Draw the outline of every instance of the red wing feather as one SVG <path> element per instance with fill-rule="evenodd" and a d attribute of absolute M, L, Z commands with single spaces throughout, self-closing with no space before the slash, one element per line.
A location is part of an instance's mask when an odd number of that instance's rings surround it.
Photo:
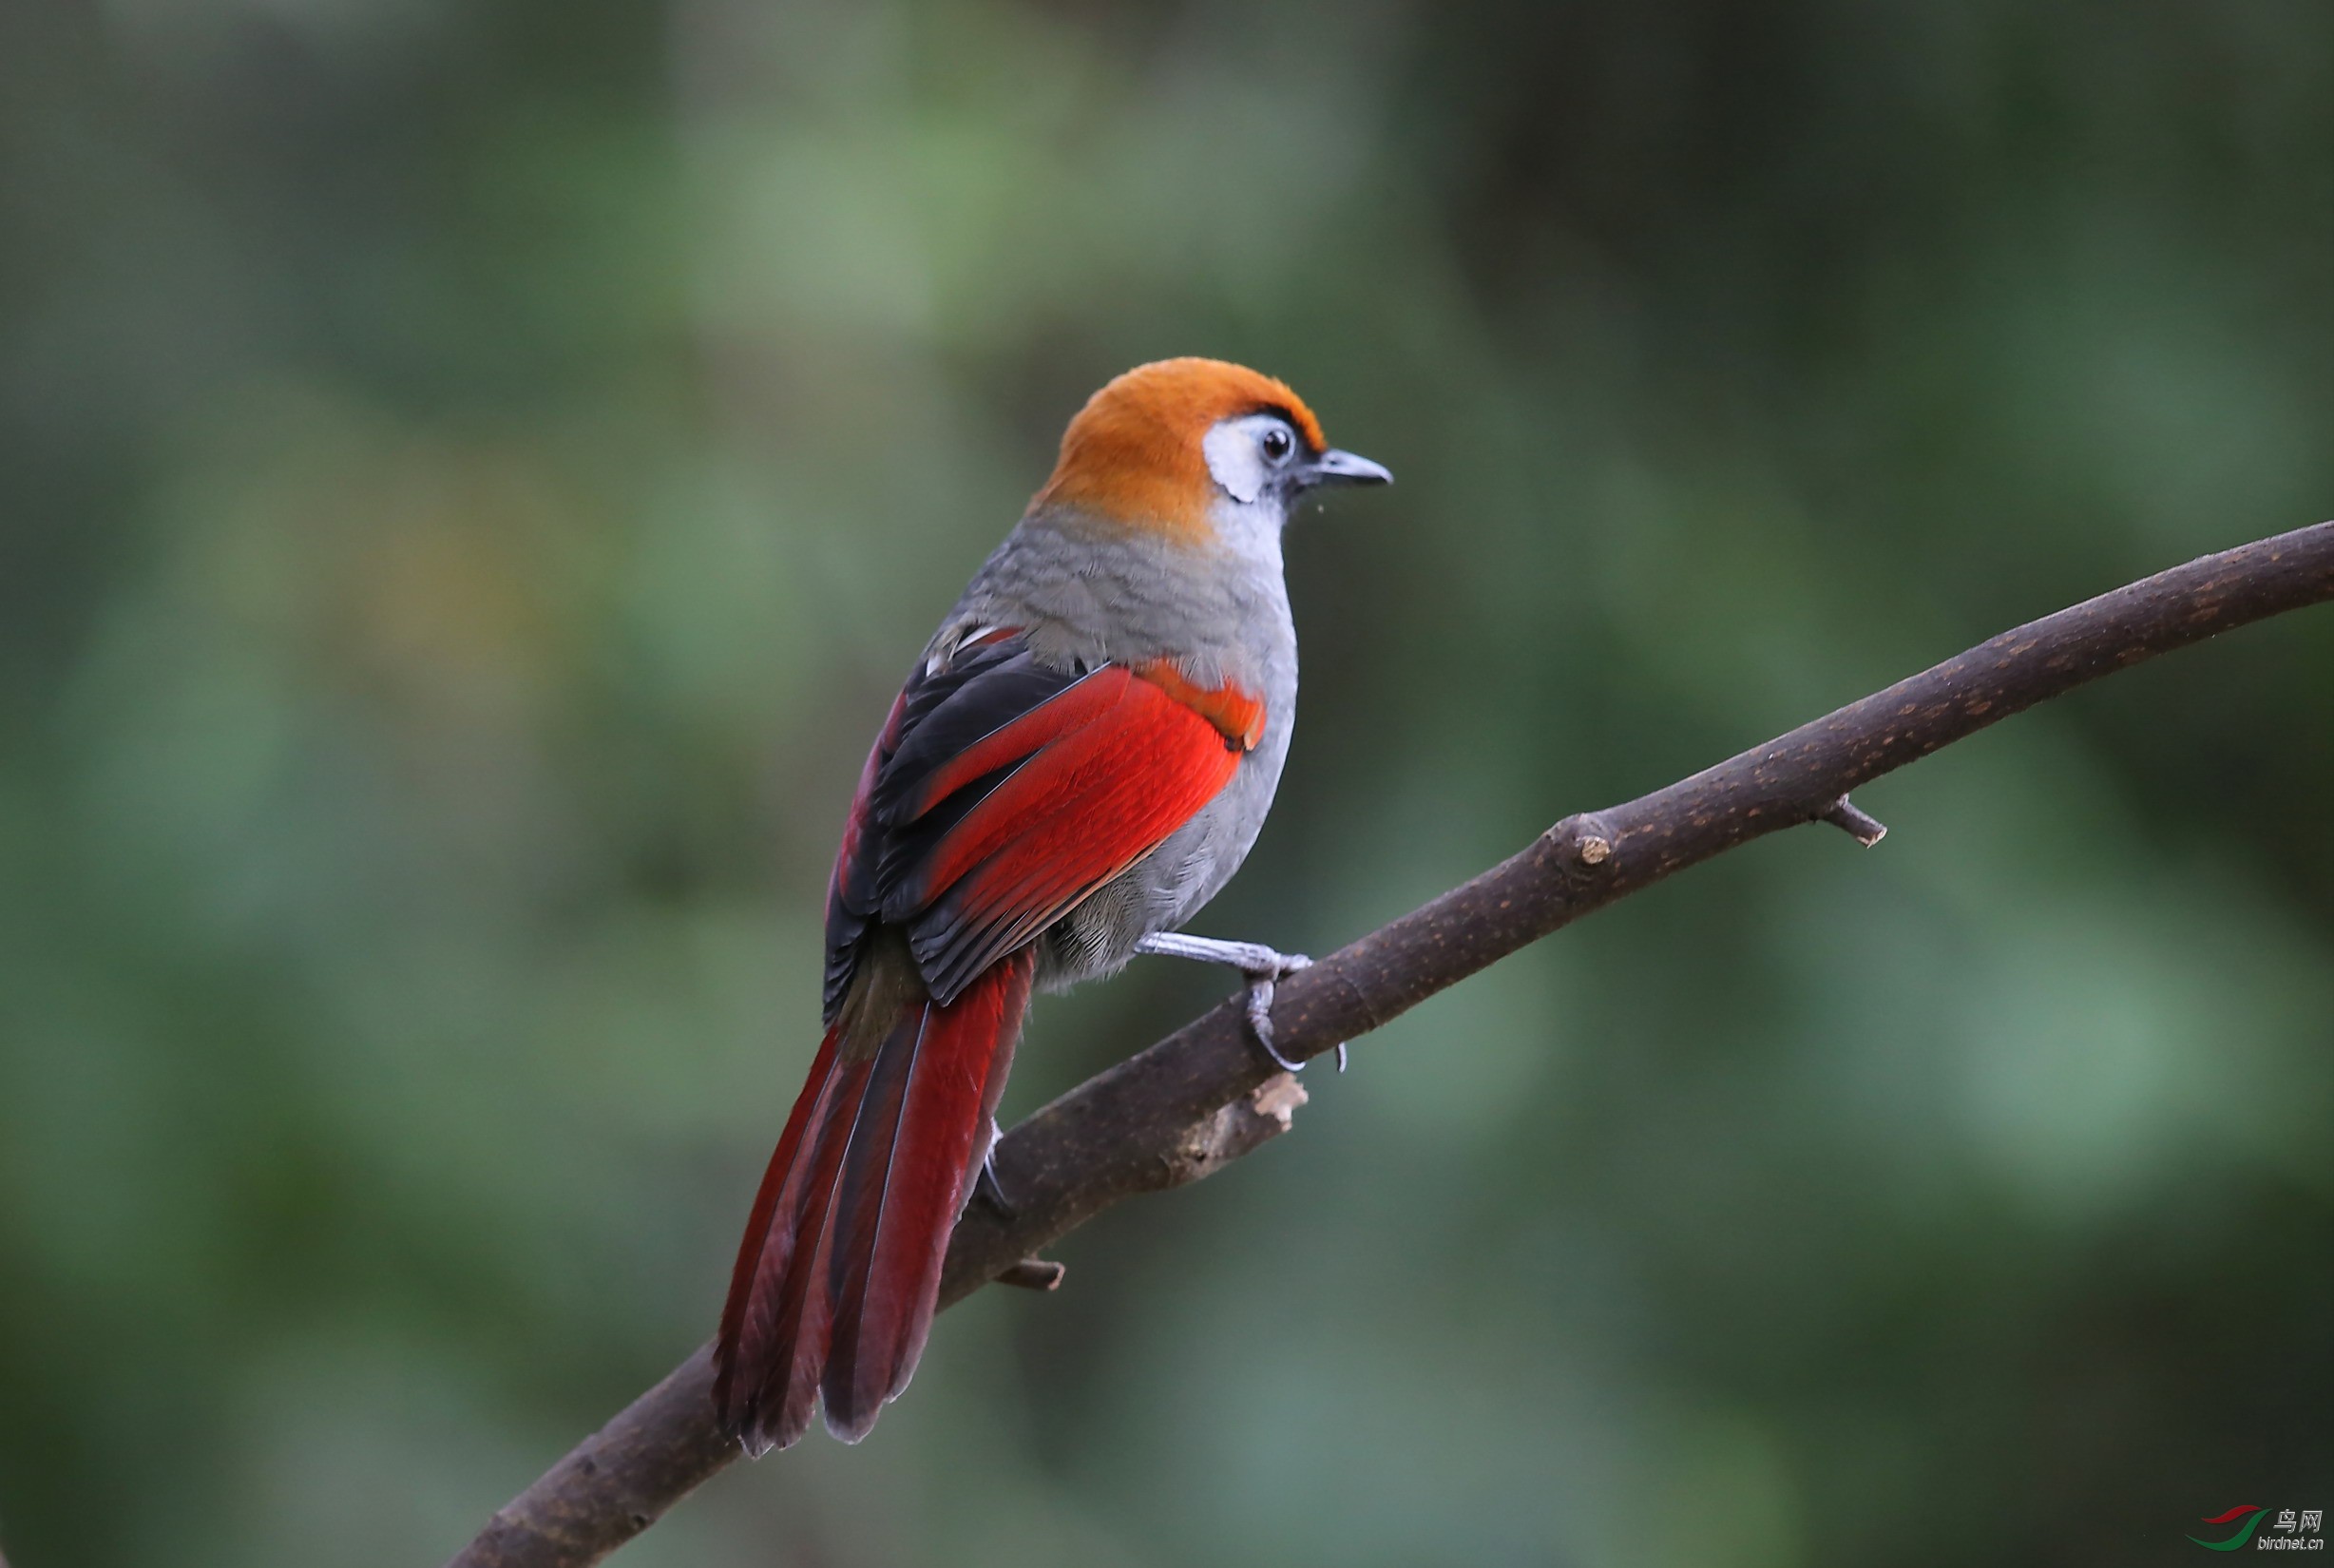
<path fill-rule="evenodd" d="M 1021 762 L 1065 735 L 1090 724 L 1104 714 L 1117 698 L 1127 672 L 1112 666 L 1078 681 L 1027 713 L 982 737 L 935 769 L 918 785 L 897 819 L 909 822 L 926 815 L 935 804 L 987 774 Z"/>
<path fill-rule="evenodd" d="M 934 994 L 947 997 L 1004 952 L 1019 946 L 1151 851 L 1218 794 L 1240 761 L 1206 717 L 1118 665 L 1098 671 L 1057 703 L 1078 697 L 1081 722 L 1062 727 L 966 812 L 928 850 L 914 872 L 892 889 L 884 912 L 916 910 L 909 923 L 912 947 Z"/>
<path fill-rule="evenodd" d="M 869 921 L 879 920 L 907 928 L 923 978 L 938 999 L 949 1002 L 983 970 L 1147 854 L 1216 795 L 1264 732 L 1263 703 L 1232 682 L 1200 689 L 1170 661 L 1063 669 L 1037 659 L 1020 631 L 1006 627 L 913 673 L 870 758 L 837 866 L 830 903 L 827 1008 L 831 1023 L 848 988 Z"/>

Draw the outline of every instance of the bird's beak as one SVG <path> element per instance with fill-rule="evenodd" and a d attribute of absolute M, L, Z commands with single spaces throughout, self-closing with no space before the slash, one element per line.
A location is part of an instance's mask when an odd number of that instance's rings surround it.
<path fill-rule="evenodd" d="M 1380 464 L 1348 451 L 1333 449 L 1325 451 L 1306 468 L 1302 482 L 1308 487 L 1330 485 L 1338 486 L 1391 484 L 1393 477 L 1389 470 Z"/>

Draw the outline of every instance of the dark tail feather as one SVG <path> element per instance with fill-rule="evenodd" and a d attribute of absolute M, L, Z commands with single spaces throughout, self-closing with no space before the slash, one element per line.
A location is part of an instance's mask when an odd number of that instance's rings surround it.
<path fill-rule="evenodd" d="M 723 1421 L 755 1454 L 799 1439 L 823 1390 L 828 1427 L 848 1443 L 865 1436 L 885 1403 L 905 1387 L 928 1335 L 946 1248 L 1006 1073 L 1029 994 L 1034 959 L 1026 951 L 1005 958 L 947 1006 L 923 1003 L 903 1011 L 870 1061 L 839 1061 L 831 1030 L 764 1178 L 737 1266 L 717 1351 L 716 1401 Z"/>
<path fill-rule="evenodd" d="M 829 1030 L 762 1180 L 737 1258 L 717 1344 L 715 1400 L 722 1423 L 756 1455 L 797 1440 L 807 1424 L 807 1410 L 790 1425 L 785 1408 L 806 1300 L 792 1285 L 806 1274 L 810 1258 L 796 1257 L 797 1251 L 818 1252 L 833 1176 L 870 1063 L 837 1060 L 838 1032 Z M 823 1357 L 825 1344 L 822 1321 L 814 1348 Z"/>
<path fill-rule="evenodd" d="M 827 1423 L 837 1438 L 855 1442 L 870 1428 L 884 1403 L 904 1389 L 928 1336 L 946 1250 L 1004 1079 L 1029 994 L 1033 959 L 1024 951 L 995 966 L 948 1007 L 928 1007 L 916 1038 L 899 1030 L 878 1058 L 877 1074 L 884 1077 L 896 1045 L 909 1056 L 896 1100 L 870 1087 L 838 1195 L 832 1274 L 835 1327 L 822 1384 Z"/>

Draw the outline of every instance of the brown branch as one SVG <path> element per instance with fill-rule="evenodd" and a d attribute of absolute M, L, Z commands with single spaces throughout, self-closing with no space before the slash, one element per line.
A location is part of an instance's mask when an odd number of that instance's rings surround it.
<path fill-rule="evenodd" d="M 1279 1049 L 1302 1061 L 1368 1032 L 1494 961 L 1619 898 L 1760 835 L 1813 820 L 1835 822 L 1868 845 L 1885 830 L 1846 799 L 1850 791 L 2017 712 L 2093 679 L 2240 625 L 2334 597 L 2334 523 L 2324 523 L 2193 562 L 2035 621 L 1676 784 L 1618 807 L 1563 819 L 1513 858 L 1281 983 L 1272 1014 Z M 1304 1092 L 1245 1039 L 1239 1007 L 1228 1003 L 1040 1110 L 999 1143 L 999 1175 L 1015 1206 L 1009 1218 L 976 1203 L 953 1236 L 941 1292 L 944 1307 L 1004 1274 L 1024 1277 L 1043 1248 L 1124 1197 L 1196 1181 L 1286 1129 Z M 702 1348 L 497 1514 L 451 1568 L 562 1568 L 597 1562 L 740 1453 L 714 1429 L 707 1349 Z"/>

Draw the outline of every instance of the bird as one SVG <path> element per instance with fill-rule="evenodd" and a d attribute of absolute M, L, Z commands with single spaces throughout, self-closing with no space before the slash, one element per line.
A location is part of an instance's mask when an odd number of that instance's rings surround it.
<path fill-rule="evenodd" d="M 1234 363 L 1188 356 L 1136 366 L 1100 388 L 1066 426 L 1053 472 L 941 622 L 894 701 L 859 775 L 827 893 L 821 1044 L 757 1189 L 716 1340 L 714 1399 L 720 1426 L 754 1457 L 801 1439 L 817 1409 L 835 1438 L 856 1444 L 909 1381 L 929 1333 L 948 1236 L 976 1192 L 1010 1211 L 990 1161 L 1000 1099 L 1031 995 L 1116 972 L 1140 952 L 1227 965 L 1241 973 L 1253 1042 L 1281 1067 L 1269 1014 L 1274 984 L 1309 962 L 1262 945 L 1193 936 L 1179 928 L 1233 877 L 1258 835 L 1281 776 L 1294 717 L 1298 649 L 1283 574 L 1282 531 L 1301 500 L 1319 488 L 1389 484 L 1386 467 L 1328 445 L 1316 416 L 1286 383 Z"/>

